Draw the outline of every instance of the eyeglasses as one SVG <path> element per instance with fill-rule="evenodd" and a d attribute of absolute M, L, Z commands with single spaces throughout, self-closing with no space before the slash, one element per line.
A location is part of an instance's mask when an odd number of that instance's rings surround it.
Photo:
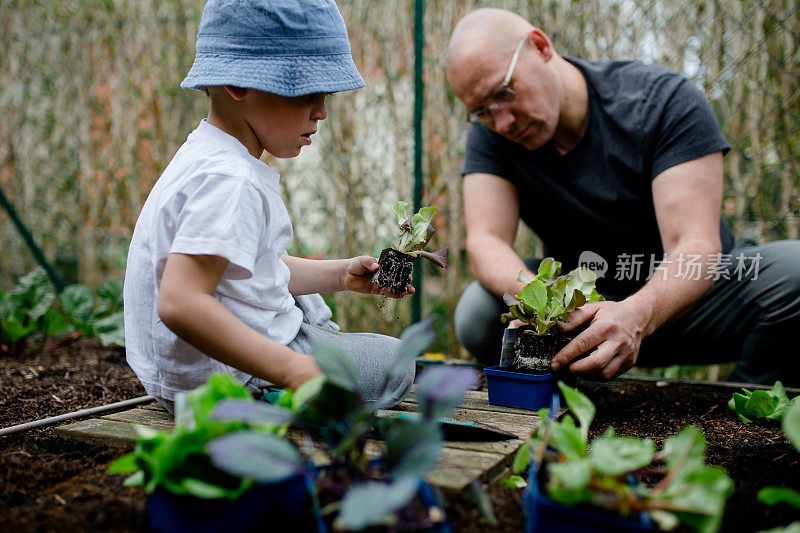
<path fill-rule="evenodd" d="M 521 51 L 527 36 L 521 39 L 516 47 L 504 79 L 499 89 L 491 96 L 491 100 L 489 104 L 476 110 L 471 112 L 467 109 L 467 120 L 469 123 L 486 125 L 493 121 L 493 112 L 503 109 L 515 99 L 516 93 L 509 87 L 512 76 Z"/>

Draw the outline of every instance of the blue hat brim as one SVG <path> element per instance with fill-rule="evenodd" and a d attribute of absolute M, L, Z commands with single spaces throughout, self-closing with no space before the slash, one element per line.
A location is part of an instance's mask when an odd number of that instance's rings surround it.
<path fill-rule="evenodd" d="M 365 86 L 365 82 L 353 63 L 350 54 L 337 54 L 292 56 L 248 57 L 241 55 L 198 52 L 191 70 L 181 84 L 181 88 L 201 90 L 206 86 L 230 85 L 245 88 L 249 88 L 289 97 L 322 92 L 332 93 L 351 90 Z"/>

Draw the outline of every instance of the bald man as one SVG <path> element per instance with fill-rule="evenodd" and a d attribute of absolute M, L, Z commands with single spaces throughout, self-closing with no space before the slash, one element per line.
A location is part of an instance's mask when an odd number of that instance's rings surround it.
<path fill-rule="evenodd" d="M 638 364 L 650 366 L 738 361 L 733 379 L 742 381 L 800 383 L 800 348 L 790 335 L 800 330 L 800 241 L 785 241 L 759 245 L 735 241 L 721 214 L 723 186 L 723 156 L 730 148 L 704 95 L 683 76 L 661 67 L 629 61 L 586 61 L 558 54 L 547 34 L 516 14 L 497 9 L 480 9 L 464 17 L 454 29 L 447 52 L 447 80 L 467 109 L 470 125 L 463 171 L 467 248 L 476 281 L 464 292 L 454 315 L 459 341 L 482 363 L 498 364 L 503 327 L 498 316 L 507 309 L 500 298 L 503 293 L 519 294 L 518 272 L 523 271 L 532 279 L 540 259 L 519 257 L 512 248 L 520 218 L 544 241 L 545 254 L 563 262 L 566 271 L 583 263 L 599 273 L 598 289 L 608 301 L 587 304 L 572 315 L 564 330 L 586 327 L 554 358 L 552 366 L 592 379 L 609 380 Z"/>

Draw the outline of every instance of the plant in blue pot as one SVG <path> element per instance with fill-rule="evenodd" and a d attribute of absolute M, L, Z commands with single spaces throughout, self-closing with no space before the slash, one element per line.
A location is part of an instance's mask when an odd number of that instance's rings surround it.
<path fill-rule="evenodd" d="M 518 407 L 535 410 L 548 405 L 555 387 L 555 378 L 550 366 L 555 355 L 574 338 L 575 333 L 562 333 L 559 328 L 568 318 L 570 314 L 588 302 L 596 302 L 602 299 L 595 286 L 596 274 L 587 268 L 580 267 L 561 275 L 561 263 L 551 258 L 545 258 L 540 264 L 534 280 L 530 280 L 520 271 L 519 280 L 525 284 L 517 296 L 504 294 L 504 299 L 510 310 L 500 317 L 503 322 L 517 321 L 504 331 L 500 365 L 485 369 L 490 403 Z"/>
<path fill-rule="evenodd" d="M 696 426 L 688 426 L 665 440 L 660 451 L 652 439 L 617 436 L 613 428 L 589 442 L 589 428 L 595 414 L 595 407 L 587 396 L 559 381 L 559 387 L 571 412 L 556 422 L 552 413 L 559 411 L 559 396 L 554 394 L 553 407 L 540 410 L 543 422 L 518 451 L 512 469 L 519 474 L 529 467 L 527 482 L 518 475 L 512 476 L 508 484 L 518 487 L 525 486 L 526 532 L 531 533 L 549 531 L 564 531 L 576 533 L 670 530 L 682 524 L 702 533 L 714 533 L 719 530 L 727 498 L 733 491 L 733 482 L 722 468 L 705 464 L 705 437 Z"/>
<path fill-rule="evenodd" d="M 444 440 L 440 419 L 447 416 L 460 402 L 464 394 L 478 380 L 475 372 L 469 369 L 445 366 L 430 368 L 420 375 L 416 383 L 417 413 L 413 416 L 394 417 L 381 415 L 396 401 L 388 391 L 390 383 L 428 347 L 434 336 L 430 318 L 405 330 L 394 358 L 384 370 L 385 393 L 370 401 L 366 400 L 357 368 L 347 353 L 336 345 L 321 343 L 315 347 L 314 356 L 325 375 L 308 382 L 295 392 L 287 391 L 275 395 L 273 404 L 253 401 L 249 398 L 224 398 L 216 402 L 209 418 L 210 423 L 229 425 L 230 429 L 205 440 L 198 460 L 228 484 L 237 487 L 236 499 L 255 494 L 260 506 L 270 511 L 258 513 L 246 527 L 250 528 L 269 523 L 279 523 L 305 530 L 326 531 L 332 527 L 338 530 L 358 531 L 374 525 L 394 525 L 401 529 L 448 531 L 445 516 L 434 489 L 424 481 L 426 474 L 436 465 Z M 282 522 L 281 508 L 292 509 L 294 504 L 282 503 L 275 510 L 273 503 L 286 493 L 296 493 L 295 503 L 305 504 L 305 511 Z"/>

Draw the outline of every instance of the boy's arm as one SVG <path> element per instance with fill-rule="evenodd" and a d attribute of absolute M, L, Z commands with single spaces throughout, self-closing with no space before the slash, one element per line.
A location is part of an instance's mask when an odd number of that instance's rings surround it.
<path fill-rule="evenodd" d="M 322 373 L 311 356 L 298 353 L 260 334 L 246 325 L 223 306 L 213 295 L 228 264 L 227 260 L 219 256 L 201 255 L 169 254 L 159 289 L 158 314 L 167 327 L 198 350 L 224 363 L 283 387 L 295 389 L 307 380 Z"/>
<path fill-rule="evenodd" d="M 395 298 L 401 298 L 404 294 L 388 293 L 372 282 L 373 273 L 378 269 L 378 261 L 374 257 L 363 255 L 349 259 L 329 260 L 317 260 L 300 258 L 283 254 L 282 259 L 289 269 L 291 273 L 289 284 L 289 292 L 294 295 L 335 292 L 346 290 L 367 294 L 382 294 Z M 414 288 L 409 286 L 407 294 L 414 294 Z"/>

